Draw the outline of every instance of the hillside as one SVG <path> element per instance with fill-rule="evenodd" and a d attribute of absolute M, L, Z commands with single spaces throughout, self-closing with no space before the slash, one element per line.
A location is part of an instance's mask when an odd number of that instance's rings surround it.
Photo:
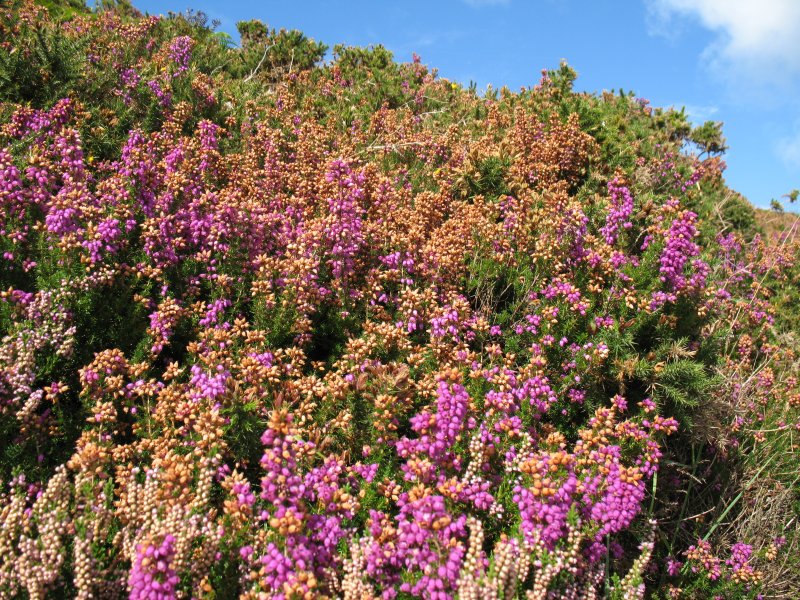
<path fill-rule="evenodd" d="M 771 240 L 780 239 L 782 233 L 791 233 L 798 228 L 798 214 L 791 212 L 778 212 L 770 210 L 755 208 L 755 216 L 757 227 L 763 234 L 766 239 Z"/>
<path fill-rule="evenodd" d="M 575 70 L 563 63 L 521 91 L 465 88 L 420 61 L 397 63 L 386 48 L 329 47 L 302 34 L 251 21 L 239 23 L 239 46 L 198 13 L 145 17 L 126 2 L 43 4 L 12 0 L 0 14 L 0 598 L 730 598 L 793 598 L 800 590 L 799 359 L 800 247 L 791 215 L 758 211 L 725 183 L 721 123 L 692 127 L 685 114 L 628 94 L 574 92 Z"/>

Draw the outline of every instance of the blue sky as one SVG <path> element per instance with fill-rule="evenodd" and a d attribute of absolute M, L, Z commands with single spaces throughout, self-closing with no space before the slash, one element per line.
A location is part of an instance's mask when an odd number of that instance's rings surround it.
<path fill-rule="evenodd" d="M 575 86 L 581 91 L 631 90 L 656 106 L 685 106 L 693 122 L 700 123 L 707 119 L 723 121 L 728 144 L 726 180 L 759 207 L 800 186 L 800 0 L 442 0 L 387 2 L 380 0 L 297 0 L 250 2 L 239 0 L 133 0 L 138 9 L 156 14 L 193 8 L 221 21 L 221 29 L 235 36 L 235 22 L 256 17 L 273 27 L 302 30 L 306 35 L 329 44 L 367 45 L 380 43 L 393 51 L 397 60 L 408 61 L 414 51 L 446 78 L 466 84 L 474 80 L 480 89 L 490 85 L 515 89 L 536 84 L 542 68 L 555 68 L 563 58 L 580 74 Z"/>

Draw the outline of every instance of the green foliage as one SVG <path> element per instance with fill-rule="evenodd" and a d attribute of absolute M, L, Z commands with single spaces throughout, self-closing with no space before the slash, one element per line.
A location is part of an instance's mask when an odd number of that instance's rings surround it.
<path fill-rule="evenodd" d="M 722 154 L 728 149 L 722 131 L 723 122 L 706 121 L 703 125 L 694 128 L 691 132 L 689 139 L 697 145 L 701 150 L 703 154 L 712 155 Z"/>
<path fill-rule="evenodd" d="M 55 29 L 35 27 L 24 27 L 25 35 L 20 44 L 11 51 L 7 49 L 0 49 L 0 95 L 5 101 L 21 103 L 31 103 L 36 106 L 47 106 L 71 93 L 80 75 L 85 56 L 81 43 L 61 34 Z"/>
<path fill-rule="evenodd" d="M 654 125 L 665 133 L 669 140 L 673 142 L 682 142 L 687 139 L 692 130 L 689 120 L 684 108 L 679 111 L 672 109 L 656 109 L 654 113 Z"/>
<path fill-rule="evenodd" d="M 473 173 L 467 173 L 453 192 L 462 194 L 466 197 L 473 197 L 479 195 L 492 199 L 506 195 L 510 192 L 506 182 L 506 174 L 509 164 L 507 160 L 500 157 L 493 156 L 481 160 Z"/>
<path fill-rule="evenodd" d="M 36 0 L 36 2 L 47 9 L 49 14 L 54 18 L 60 20 L 68 20 L 79 14 L 85 14 L 89 12 L 85 0 Z"/>
<path fill-rule="evenodd" d="M 366 74 L 370 73 L 375 75 L 377 71 L 384 71 L 391 68 L 393 71 L 396 66 L 393 60 L 393 53 L 380 44 L 366 48 L 358 47 L 350 47 L 339 44 L 333 47 L 335 64 L 339 65 L 346 74 L 354 74 L 362 70 Z"/>
<path fill-rule="evenodd" d="M 738 194 L 733 194 L 728 197 L 721 206 L 721 213 L 723 221 L 728 229 L 741 233 L 747 240 L 751 239 L 757 230 L 754 207 L 744 198 Z"/>
<path fill-rule="evenodd" d="M 241 49 L 238 54 L 242 64 L 239 73 L 244 74 L 247 80 L 255 76 L 263 69 L 262 77 L 272 81 L 288 72 L 297 72 L 310 69 L 323 60 L 328 48 L 326 45 L 307 38 L 302 32 L 295 30 L 288 31 L 284 29 L 277 31 L 268 27 L 259 20 L 237 22 L 237 26 L 241 39 Z"/>

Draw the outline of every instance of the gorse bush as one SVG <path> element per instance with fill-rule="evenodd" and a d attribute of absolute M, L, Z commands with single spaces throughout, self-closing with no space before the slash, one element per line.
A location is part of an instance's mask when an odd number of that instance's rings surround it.
<path fill-rule="evenodd" d="M 575 72 L 565 63 L 522 91 L 464 89 L 415 60 L 399 65 L 387 49 L 335 47 L 328 63 L 324 44 L 253 21 L 240 23 L 241 46 L 213 30 L 202 13 L 144 17 L 127 4 L 105 3 L 96 11 L 50 12 L 31 2 L 15 1 L 2 9 L 0 59 L 0 542 L 0 598 L 539 598 L 746 597 L 797 590 L 797 436 L 800 406 L 795 332 L 798 268 L 793 229 L 773 241 L 760 236 L 751 206 L 725 186 L 721 124 L 692 129 L 683 112 L 657 109 L 629 93 L 574 93 Z"/>

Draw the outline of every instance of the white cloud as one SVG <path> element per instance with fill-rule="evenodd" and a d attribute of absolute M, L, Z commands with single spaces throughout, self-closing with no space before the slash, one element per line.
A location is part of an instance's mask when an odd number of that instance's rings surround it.
<path fill-rule="evenodd" d="M 703 56 L 711 68 L 735 83 L 738 78 L 747 79 L 738 83 L 789 87 L 800 73 L 800 0 L 647 0 L 651 17 L 655 17 L 658 32 L 667 32 L 675 23 L 675 17 L 698 20 L 702 26 L 716 34 L 714 40 L 706 49 Z"/>

